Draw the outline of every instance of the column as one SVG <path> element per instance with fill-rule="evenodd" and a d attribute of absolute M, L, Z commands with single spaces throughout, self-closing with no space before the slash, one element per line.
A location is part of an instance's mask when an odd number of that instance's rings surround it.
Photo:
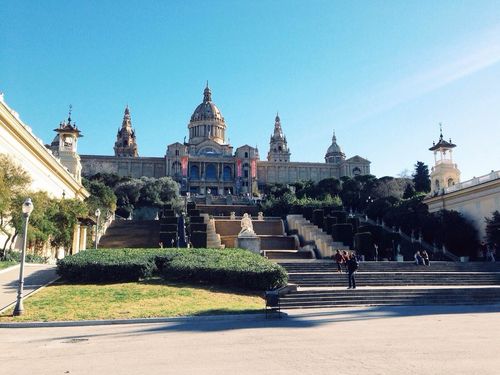
<path fill-rule="evenodd" d="M 87 240 L 87 226 L 81 226 L 80 229 L 80 243 L 79 245 L 80 251 L 86 250 Z"/>
<path fill-rule="evenodd" d="M 80 238 L 80 225 L 78 224 L 77 223 L 74 227 L 73 234 L 72 245 L 71 254 L 75 254 L 79 252 Z"/>

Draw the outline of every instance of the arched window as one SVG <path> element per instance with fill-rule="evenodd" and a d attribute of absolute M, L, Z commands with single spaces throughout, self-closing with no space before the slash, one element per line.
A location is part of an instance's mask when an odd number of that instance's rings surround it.
<path fill-rule="evenodd" d="M 453 179 L 451 178 L 449 178 L 448 181 L 448 187 L 450 187 L 454 185 L 455 184 Z"/>
<path fill-rule="evenodd" d="M 435 188 L 436 190 L 440 190 L 440 184 L 438 179 L 436 179 L 435 182 Z"/>
<path fill-rule="evenodd" d="M 225 166 L 223 170 L 223 180 L 226 181 L 230 181 L 232 178 L 232 172 L 231 167 L 227 166 Z"/>
<path fill-rule="evenodd" d="M 248 152 L 245 152 L 244 155 L 245 158 L 248 158 Z"/>
<path fill-rule="evenodd" d="M 190 178 L 194 180 L 198 180 L 200 177 L 199 171 L 199 167 L 196 165 L 192 165 L 190 169 Z"/>
<path fill-rule="evenodd" d="M 215 180 L 217 179 L 217 175 L 216 166 L 213 164 L 208 164 L 206 167 L 206 169 L 205 176 L 207 180 Z"/>
<path fill-rule="evenodd" d="M 174 175 L 179 175 L 181 170 L 181 163 L 180 163 L 177 161 L 176 161 L 172 163 L 172 171 Z"/>

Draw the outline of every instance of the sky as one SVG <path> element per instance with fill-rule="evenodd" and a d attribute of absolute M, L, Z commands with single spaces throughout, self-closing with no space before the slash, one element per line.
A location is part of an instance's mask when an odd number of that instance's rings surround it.
<path fill-rule="evenodd" d="M 348 157 L 359 155 L 370 160 L 372 173 L 380 177 L 411 173 L 417 160 L 433 165 L 433 155 L 428 149 L 439 136 L 439 123 L 443 123 L 443 134 L 457 145 L 454 156 L 464 180 L 500 169 L 500 1 L 421 0 L 415 1 L 253 0 L 207 1 L 99 0 L 19 1 L 2 3 L 0 30 L 0 92 L 4 93 L 6 103 L 48 144 L 56 134 L 52 130 L 67 116 L 69 104 L 73 107 L 72 117 L 84 135 L 79 144 L 80 154 L 111 155 L 125 106 L 129 105 L 141 156 L 164 156 L 167 145 L 184 139 L 191 114 L 203 98 L 203 90 L 208 79 L 214 101 L 226 119 L 226 136 L 233 146 L 258 145 L 261 159 L 266 159 L 277 110 L 294 161 L 322 162 L 334 130 L 339 144 Z"/>

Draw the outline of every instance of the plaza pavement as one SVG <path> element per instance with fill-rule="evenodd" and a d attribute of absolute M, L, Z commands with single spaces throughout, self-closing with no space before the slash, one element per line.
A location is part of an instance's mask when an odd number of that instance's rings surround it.
<path fill-rule="evenodd" d="M 496 375 L 500 373 L 500 305 L 474 306 L 373 307 L 312 310 L 292 310 L 282 319 L 265 319 L 260 315 L 250 315 L 233 319 L 229 317 L 189 319 L 180 319 L 169 322 L 149 324 L 43 328 L 0 328 L 0 359 L 2 373 L 15 374 L 199 374 L 368 374 L 372 375 L 411 374 L 467 374 Z"/>
<path fill-rule="evenodd" d="M 56 266 L 45 264 L 28 264 L 25 265 L 24 297 L 30 294 L 40 287 L 57 279 Z M 19 265 L 17 265 L 0 271 L 0 311 L 16 301 L 19 276 Z"/>

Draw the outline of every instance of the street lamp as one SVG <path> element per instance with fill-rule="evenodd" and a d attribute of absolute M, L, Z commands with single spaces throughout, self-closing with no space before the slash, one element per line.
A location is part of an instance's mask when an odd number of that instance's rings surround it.
<path fill-rule="evenodd" d="M 22 251 L 21 260 L 18 290 L 16 305 L 13 312 L 13 316 L 18 316 L 22 315 L 24 311 L 23 302 L 24 273 L 24 268 L 26 249 L 27 240 L 27 236 L 29 217 L 34 207 L 32 202 L 30 198 L 27 198 L 22 205 L 22 209 L 23 215 L 25 219 L 24 234 Z"/>
<path fill-rule="evenodd" d="M 97 251 L 98 243 L 98 236 L 99 220 L 101 213 L 99 208 L 95 210 L 96 221 L 96 225 L 95 242 L 95 248 Z"/>

